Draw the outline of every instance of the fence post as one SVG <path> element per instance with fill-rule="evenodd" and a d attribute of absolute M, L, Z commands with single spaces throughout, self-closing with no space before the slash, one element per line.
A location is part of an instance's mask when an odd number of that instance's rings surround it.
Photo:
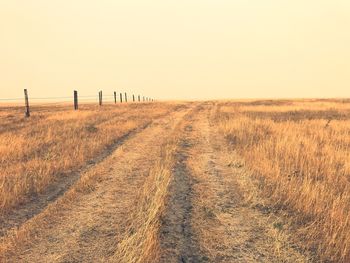
<path fill-rule="evenodd" d="M 122 93 L 120 93 L 120 103 L 124 102 L 123 101 L 122 97 Z"/>
<path fill-rule="evenodd" d="M 74 110 L 78 110 L 78 93 L 75 89 L 74 92 Z"/>
<path fill-rule="evenodd" d="M 143 95 L 143 101 L 145 101 L 145 97 Z"/>
<path fill-rule="evenodd" d="M 140 102 L 140 95 L 138 95 L 138 102 Z"/>
<path fill-rule="evenodd" d="M 127 93 L 125 91 L 125 101 L 127 104 Z"/>
<path fill-rule="evenodd" d="M 114 90 L 114 101 L 116 105 L 117 102 L 117 94 Z"/>
<path fill-rule="evenodd" d="M 24 89 L 25 101 L 25 109 L 26 107 L 25 112 L 25 117 L 30 117 L 30 115 L 29 102 L 27 89 Z"/>
<path fill-rule="evenodd" d="M 135 102 L 135 97 L 133 93 L 133 102 Z"/>
<path fill-rule="evenodd" d="M 99 106 L 102 106 L 102 91 L 100 91 L 99 94 Z"/>

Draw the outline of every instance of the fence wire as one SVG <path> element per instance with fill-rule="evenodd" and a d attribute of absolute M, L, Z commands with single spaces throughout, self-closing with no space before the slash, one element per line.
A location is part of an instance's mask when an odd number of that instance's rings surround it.
<path fill-rule="evenodd" d="M 102 94 L 102 102 L 100 105 L 123 104 L 128 103 L 151 102 L 154 101 L 148 97 L 138 94 L 129 94 L 125 92 L 117 92 L 114 94 Z M 46 97 L 29 97 L 29 107 L 34 109 L 38 107 L 61 106 L 74 106 L 74 96 L 68 96 Z M 0 98 L 0 106 L 6 107 L 9 106 L 21 107 L 25 107 L 25 97 L 20 98 Z M 90 105 L 94 104 L 99 105 L 100 101 L 99 95 L 78 95 L 78 105 Z M 125 100 L 127 96 L 127 101 Z"/>

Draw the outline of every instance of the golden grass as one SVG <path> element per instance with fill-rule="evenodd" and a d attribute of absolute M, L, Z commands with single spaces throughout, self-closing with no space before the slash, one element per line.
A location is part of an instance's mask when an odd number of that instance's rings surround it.
<path fill-rule="evenodd" d="M 159 258 L 160 247 L 159 246 L 159 224 L 160 216 L 164 208 L 168 186 L 171 178 L 171 167 L 173 160 L 172 156 L 175 148 L 174 144 L 168 144 L 163 151 L 161 161 L 158 161 L 151 171 L 139 195 L 139 203 L 129 219 L 129 226 L 125 235 L 125 238 L 117 245 L 117 249 L 114 256 L 116 262 L 134 263 L 157 262 Z"/>
<path fill-rule="evenodd" d="M 233 150 L 237 150 L 259 180 L 261 189 L 274 207 L 289 212 L 298 236 L 306 246 L 320 256 L 322 260 L 329 260 L 339 262 L 350 262 L 350 132 L 350 104 L 343 101 L 301 101 L 284 103 L 283 101 L 279 103 L 268 102 L 262 103 L 238 103 L 230 102 L 222 103 L 221 107 L 217 112 L 217 119 L 220 131 L 225 135 Z"/>
<path fill-rule="evenodd" d="M 140 104 L 106 105 L 100 108 L 92 105 L 83 105 L 79 111 L 73 111 L 69 106 L 39 107 L 33 108 L 32 117 L 25 119 L 21 109 L 17 107 L 0 107 L 0 215 L 10 210 L 19 204 L 27 201 L 31 195 L 45 191 L 47 187 L 58 179 L 76 172 L 90 161 L 95 159 L 126 134 L 149 123 L 151 120 L 167 113 L 175 108 L 176 104 L 151 104 L 146 103 Z"/>
<path fill-rule="evenodd" d="M 123 239 L 117 244 L 116 251 L 113 257 L 115 262 L 130 263 L 150 263 L 159 261 L 161 252 L 159 236 L 160 226 L 160 220 L 165 208 L 168 192 L 169 185 L 173 177 L 172 170 L 175 161 L 175 154 L 178 148 L 179 140 L 181 134 L 180 129 L 184 128 L 184 122 L 180 122 L 166 141 L 161 147 L 161 151 L 160 158 L 152 168 L 142 188 L 138 194 L 138 198 L 139 202 L 137 206 L 133 211 L 128 219 L 128 227 Z"/>
<path fill-rule="evenodd" d="M 160 214 L 164 206 L 165 195 L 167 191 L 167 183 L 170 178 L 173 159 L 172 152 L 176 149 L 177 141 L 176 136 L 181 133 L 177 132 L 171 133 L 172 136 L 164 135 L 167 139 L 163 145 L 159 144 L 159 150 L 155 150 L 161 158 L 155 163 L 148 163 L 142 169 L 148 169 L 152 167 L 146 178 L 133 178 L 142 182 L 142 189 L 135 191 L 139 201 L 138 205 L 125 207 L 129 211 L 133 211 L 128 218 L 123 218 L 123 222 L 128 219 L 129 226 L 128 231 L 124 232 L 124 226 L 118 228 L 118 235 L 116 239 L 120 245 L 115 244 L 116 253 L 108 256 L 110 262 L 148 262 L 154 262 L 153 260 L 159 254 L 157 236 L 158 238 Z M 74 205 L 82 199 L 84 195 L 88 195 L 99 189 L 101 183 L 109 177 L 111 172 L 111 167 L 115 166 L 116 159 L 121 160 L 120 155 L 127 155 L 123 162 L 129 163 L 130 154 L 133 155 L 133 150 L 127 149 L 124 144 L 100 163 L 94 166 L 83 173 L 81 178 L 60 198 L 54 202 L 50 203 L 44 211 L 33 218 L 29 220 L 18 229 L 12 229 L 5 238 L 0 238 L 0 262 L 12 262 L 10 258 L 16 257 L 23 251 L 23 247 L 27 246 L 31 243 L 39 242 L 40 238 L 44 230 L 51 227 L 60 221 Z M 139 142 L 148 141 L 147 135 L 162 141 L 164 140 L 154 135 L 156 130 L 164 129 L 163 125 L 166 123 L 163 117 L 154 121 L 154 125 L 144 131 L 147 136 L 140 134 L 129 140 L 125 143 L 133 142 L 131 148 L 137 148 Z M 118 182 L 117 188 L 128 187 L 127 181 L 122 181 L 133 175 L 128 173 L 129 169 L 126 165 L 122 165 L 124 170 L 125 178 Z M 188 109 L 184 104 L 167 104 L 163 105 L 171 112 L 177 107 Z M 185 114 L 180 110 L 166 117 L 170 123 L 176 119 L 175 116 Z M 123 194 L 115 202 L 131 201 Z M 158 105 L 152 109 L 159 111 L 163 106 Z M 122 248 L 126 248 L 125 252 Z"/>

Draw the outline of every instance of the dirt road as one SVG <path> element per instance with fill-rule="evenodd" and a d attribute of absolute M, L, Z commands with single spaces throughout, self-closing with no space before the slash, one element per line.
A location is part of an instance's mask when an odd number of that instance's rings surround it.
<path fill-rule="evenodd" d="M 148 127 L 127 140 L 103 162 L 96 166 L 90 174 L 98 176 L 98 180 L 82 194 L 74 195 L 74 200 L 66 200 L 54 214 L 50 211 L 45 219 L 47 223 L 39 227 L 35 226 L 35 238 L 22 245 L 10 255 L 6 255 L 7 262 L 102 262 L 107 260 L 115 248 L 116 238 L 122 232 L 125 225 L 125 219 L 137 201 L 135 193 L 141 186 L 151 166 L 159 156 L 160 146 L 167 137 L 169 133 L 190 109 L 186 108 L 155 121 Z"/>
<path fill-rule="evenodd" d="M 175 161 L 171 172 L 172 176 L 167 192 L 166 205 L 159 224 L 159 262 L 308 262 L 307 258 L 290 243 L 287 234 L 275 228 L 277 220 L 252 207 L 246 200 L 249 185 L 245 178 L 247 171 L 239 157 L 229 154 L 224 139 L 216 130 L 214 117 L 216 103 L 203 103 L 179 110 L 170 115 L 155 121 L 148 127 L 129 138 L 107 158 L 86 174 L 80 181 L 80 186 L 73 189 L 45 210 L 22 227 L 15 237 L 8 237 L 5 242 L 30 234 L 30 238 L 23 238 L 23 242 L 13 245 L 3 256 L 3 262 L 122 262 L 113 256 L 117 245 L 123 238 L 130 214 L 139 202 L 137 192 L 141 189 L 152 166 L 159 158 L 162 144 L 180 123 L 182 123 L 176 152 L 173 157 Z"/>
<path fill-rule="evenodd" d="M 229 153 L 223 137 L 217 132 L 214 116 L 216 105 L 211 103 L 200 105 L 198 111 L 190 117 L 185 127 L 177 156 L 177 164 L 174 169 L 174 177 L 169 189 L 168 204 L 161 229 L 161 239 L 163 251 L 161 262 L 307 262 L 308 258 L 303 255 L 294 248 L 287 235 L 275 228 L 280 219 L 267 215 L 248 204 L 246 197 L 249 193 L 244 192 L 254 190 L 248 186 L 246 189 L 243 184 L 249 184 L 246 177 L 247 171 L 239 157 Z"/>

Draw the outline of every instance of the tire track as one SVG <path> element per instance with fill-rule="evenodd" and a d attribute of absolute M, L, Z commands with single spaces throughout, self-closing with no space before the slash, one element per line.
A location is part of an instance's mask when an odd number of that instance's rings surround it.
<path fill-rule="evenodd" d="M 109 155 L 129 139 L 148 127 L 152 123 L 149 122 L 142 126 L 132 130 L 118 138 L 101 153 L 98 157 L 93 160 L 88 161 L 86 166 L 77 171 L 64 176 L 58 177 L 59 179 L 48 187 L 45 193 L 32 195 L 29 201 L 17 207 L 6 214 L 0 217 L 0 223 L 1 227 L 0 232 L 0 238 L 6 235 L 9 230 L 20 227 L 25 222 L 41 212 L 51 203 L 55 201 L 65 193 L 83 174 L 105 160 Z"/>
<path fill-rule="evenodd" d="M 179 148 L 176 154 L 176 164 L 173 169 L 173 177 L 169 187 L 169 191 L 166 208 L 161 220 L 160 239 L 162 253 L 160 261 L 165 263 L 176 262 L 184 263 L 191 262 L 205 262 L 206 258 L 199 249 L 197 238 L 192 228 L 193 190 L 193 186 L 195 183 L 187 166 L 187 162 L 189 155 L 189 151 L 193 145 L 193 141 L 189 138 L 192 132 L 192 116 L 198 113 L 201 106 L 198 106 L 187 118 L 183 131 L 183 136 L 179 143 Z"/>

